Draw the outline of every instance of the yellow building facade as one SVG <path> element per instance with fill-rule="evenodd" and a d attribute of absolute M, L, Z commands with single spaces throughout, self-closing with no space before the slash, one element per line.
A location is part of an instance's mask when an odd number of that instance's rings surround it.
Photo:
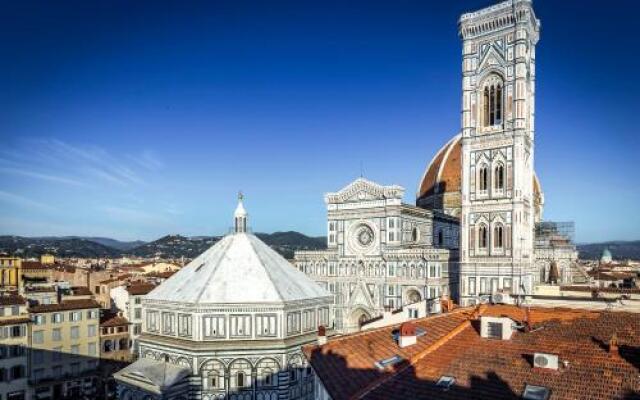
<path fill-rule="evenodd" d="M 31 343 L 32 347 L 31 372 L 34 389 L 40 398 L 54 399 L 66 396 L 72 398 L 95 394 L 97 376 L 94 375 L 97 369 L 100 355 L 100 334 L 99 330 L 100 318 L 99 304 L 93 300 L 80 299 L 82 300 L 66 300 L 59 304 L 39 305 L 29 308 L 32 316 Z"/>
<path fill-rule="evenodd" d="M 22 260 L 17 257 L 0 257 L 0 290 L 19 290 L 22 273 Z"/>

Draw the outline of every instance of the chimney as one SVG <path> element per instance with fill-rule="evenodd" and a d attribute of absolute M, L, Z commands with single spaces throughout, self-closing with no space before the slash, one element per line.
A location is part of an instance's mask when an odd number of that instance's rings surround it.
<path fill-rule="evenodd" d="M 619 354 L 618 343 L 618 339 L 616 334 L 614 333 L 610 339 L 609 342 L 609 354 L 612 356 L 618 356 Z"/>
<path fill-rule="evenodd" d="M 415 325 L 411 322 L 406 322 L 400 325 L 400 330 L 398 340 L 398 344 L 400 348 L 408 347 L 416 343 L 417 339 L 416 333 L 416 329 Z"/>
<path fill-rule="evenodd" d="M 318 328 L 318 335 L 317 342 L 319 346 L 321 346 L 327 343 L 326 329 L 325 326 L 321 325 Z"/>

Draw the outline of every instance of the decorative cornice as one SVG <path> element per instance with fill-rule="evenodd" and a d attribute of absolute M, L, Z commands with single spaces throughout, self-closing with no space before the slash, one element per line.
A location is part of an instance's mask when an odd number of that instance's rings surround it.
<path fill-rule="evenodd" d="M 492 6 L 473 12 L 462 14 L 459 20 L 459 35 L 465 39 L 493 33 L 506 28 L 511 28 L 518 24 L 529 24 L 531 30 L 533 34 L 533 41 L 537 41 L 538 34 L 540 27 L 540 22 L 536 17 L 533 9 L 531 0 L 508 0 Z"/>
<path fill-rule="evenodd" d="M 360 193 L 364 193 L 376 199 L 384 200 L 387 199 L 402 199 L 404 192 L 404 188 L 398 185 L 384 186 L 363 178 L 359 178 L 336 193 L 327 193 L 325 196 L 325 203 L 330 204 L 341 203 L 352 199 Z"/>

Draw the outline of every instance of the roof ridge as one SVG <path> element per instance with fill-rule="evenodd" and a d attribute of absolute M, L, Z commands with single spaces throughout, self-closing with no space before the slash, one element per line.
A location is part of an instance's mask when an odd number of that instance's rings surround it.
<path fill-rule="evenodd" d="M 338 336 L 329 340 L 328 340 L 327 344 L 329 344 L 359 336 L 371 333 L 372 332 L 379 331 L 397 326 L 399 327 L 401 323 L 384 326 L 362 331 L 347 334 Z M 461 307 L 453 310 L 447 313 L 442 313 L 435 315 L 430 316 L 411 320 L 411 322 L 422 321 L 426 321 L 439 318 L 443 318 L 452 314 L 457 313 L 463 313 L 469 311 L 469 307 Z"/>
<path fill-rule="evenodd" d="M 221 255 L 214 260 L 216 265 L 213 265 L 212 269 L 205 282 L 209 282 L 209 281 L 213 276 L 216 272 L 223 258 L 226 257 L 226 251 L 232 243 L 232 239 L 227 240 L 227 243 L 222 243 L 225 238 L 222 238 L 221 240 L 215 243 L 206 251 L 201 254 L 198 258 L 207 259 L 203 256 L 210 250 L 211 250 L 219 244 L 221 248 L 224 244 L 224 249 L 217 249 Z M 200 291 L 195 298 L 193 302 L 199 302 L 201 297 L 206 290 L 209 285 L 206 284 L 202 286 Z M 200 266 L 194 266 L 194 274 L 199 267 Z M 202 261 L 203 265 L 206 262 Z M 161 285 L 157 286 L 160 287 Z"/>
<path fill-rule="evenodd" d="M 471 326 L 471 317 L 469 314 L 467 318 L 452 330 L 423 350 L 417 354 L 410 358 L 409 362 L 390 375 L 384 376 L 368 385 L 350 398 L 351 399 L 361 399 L 385 383 L 393 379 L 403 372 L 414 365 L 423 358 L 437 349 Z M 484 312 L 483 308 L 480 313 Z"/>
<path fill-rule="evenodd" d="M 254 242 L 261 242 L 255 235 L 251 234 L 246 234 L 248 239 L 249 244 L 254 251 L 254 253 L 262 265 L 263 266 L 262 270 L 264 270 L 266 274 L 269 279 L 269 282 L 276 292 L 282 302 L 286 302 L 285 298 L 281 292 L 276 284 L 274 284 L 274 278 L 267 267 L 268 263 L 262 258 L 259 250 L 254 246 Z M 268 245 L 264 244 L 264 246 L 273 251 Z"/>

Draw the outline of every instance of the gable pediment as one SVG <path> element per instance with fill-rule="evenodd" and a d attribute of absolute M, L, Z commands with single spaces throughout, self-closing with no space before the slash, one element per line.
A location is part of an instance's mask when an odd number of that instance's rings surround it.
<path fill-rule="evenodd" d="M 497 67 L 501 67 L 505 65 L 506 61 L 504 55 L 504 51 L 495 43 L 490 45 L 488 44 L 483 46 L 483 50 L 481 56 L 478 70 L 481 71 L 488 68 Z"/>
<path fill-rule="evenodd" d="M 354 202 L 391 199 L 402 199 L 404 192 L 404 188 L 396 185 L 388 186 L 381 185 L 363 178 L 359 178 L 339 191 L 334 193 L 330 193 L 325 196 L 326 203 L 337 203 Z"/>

